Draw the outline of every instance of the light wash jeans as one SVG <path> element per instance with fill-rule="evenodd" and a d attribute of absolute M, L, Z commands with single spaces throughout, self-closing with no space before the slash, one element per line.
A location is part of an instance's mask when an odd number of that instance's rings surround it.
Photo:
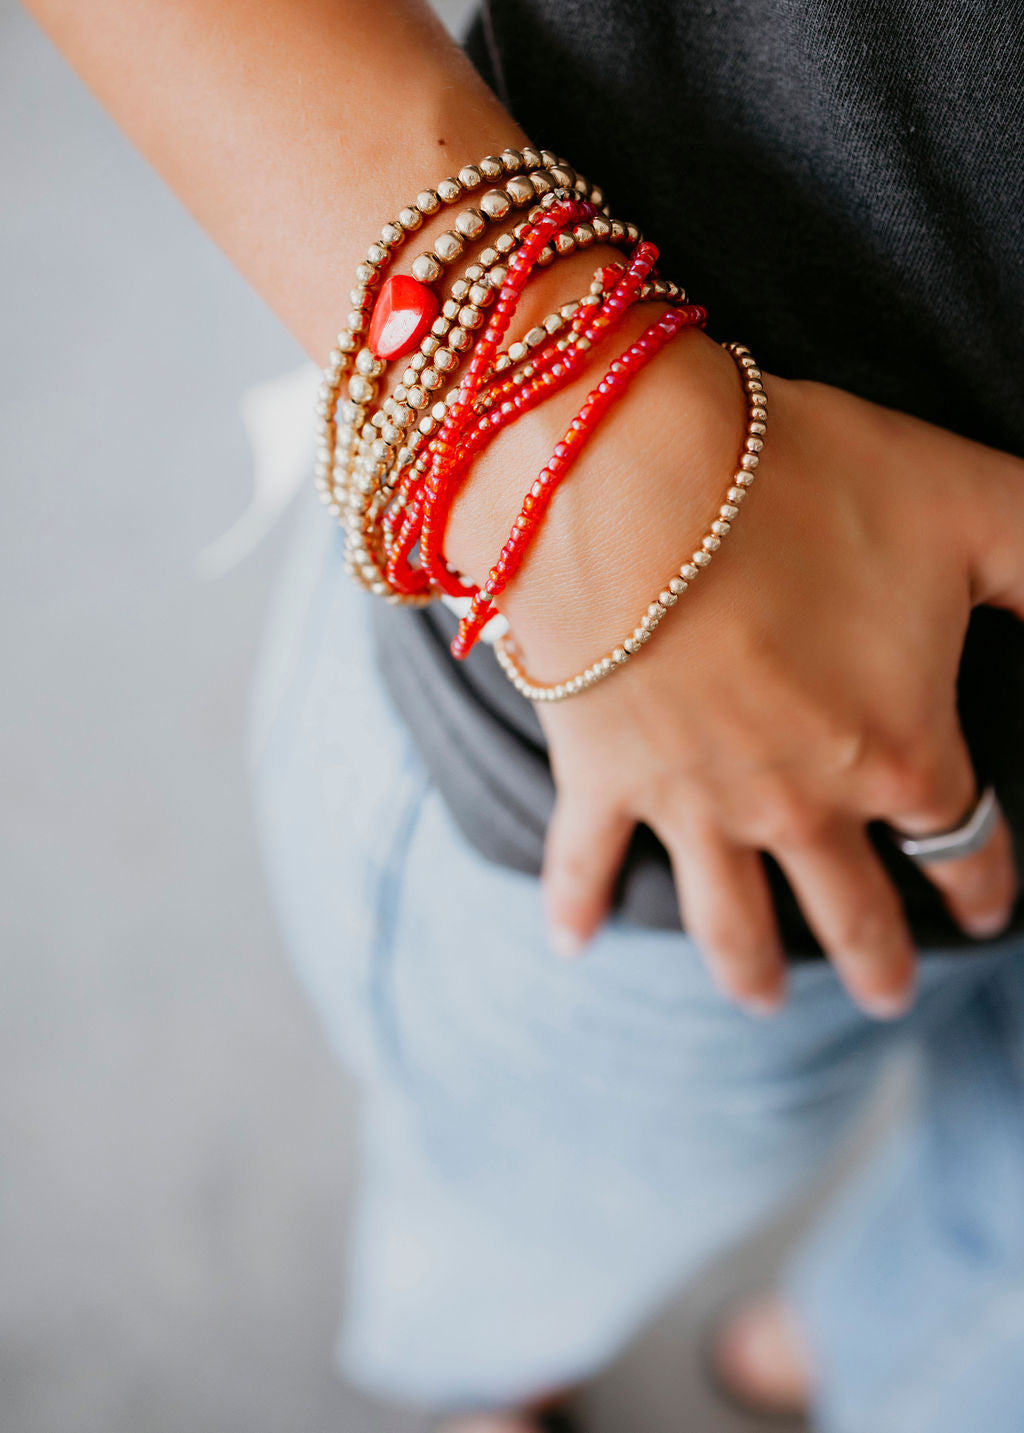
<path fill-rule="evenodd" d="M 561 963 L 545 948 L 537 881 L 483 861 L 459 835 L 378 680 L 367 635 L 367 602 L 340 570 L 340 540 L 320 512 L 305 515 L 258 684 L 254 726 L 256 799 L 273 895 L 298 975 L 338 1056 L 363 1084 L 361 1175 L 339 1352 L 344 1372 L 367 1390 L 434 1405 L 495 1404 L 588 1375 L 610 1358 L 685 1278 L 800 1190 L 844 1143 L 894 1049 L 913 1048 L 919 1072 L 913 1109 L 856 1186 L 847 1190 L 795 1259 L 788 1282 L 822 1370 L 817 1425 L 828 1433 L 1024 1433 L 1024 941 L 1001 942 L 972 957 L 931 952 L 922 959 L 922 993 L 912 1014 L 895 1026 L 873 1023 L 852 1007 L 824 962 L 796 967 L 788 1008 L 775 1020 L 756 1022 L 718 996 L 686 937 L 611 923 L 580 963 Z"/>

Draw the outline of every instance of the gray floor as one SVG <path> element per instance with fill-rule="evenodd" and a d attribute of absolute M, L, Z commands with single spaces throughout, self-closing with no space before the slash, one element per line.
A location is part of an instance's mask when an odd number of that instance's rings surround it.
<path fill-rule="evenodd" d="M 0 1425 L 5 1433 L 329 1433 L 412 1433 L 421 1420 L 370 1404 L 337 1382 L 329 1364 L 350 1156 L 351 1102 L 288 975 L 265 904 L 250 824 L 242 755 L 244 694 L 280 537 L 222 581 L 198 581 L 195 557 L 245 506 L 251 464 L 237 409 L 242 389 L 298 363 L 298 350 L 117 132 L 17 7 L 0 0 L 0 163 L 3 339 L 0 426 L 2 469 L 2 993 L 0 997 Z M 594 1399 L 598 1433 L 735 1433 L 746 1425 L 717 1410 L 694 1378 L 693 1329 L 724 1288 L 771 1262 L 772 1243 L 709 1281 L 601 1382 Z"/>

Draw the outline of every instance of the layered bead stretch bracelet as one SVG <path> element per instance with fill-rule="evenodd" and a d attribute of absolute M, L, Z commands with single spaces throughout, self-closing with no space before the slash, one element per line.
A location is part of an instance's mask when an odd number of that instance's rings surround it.
<path fill-rule="evenodd" d="M 495 601 L 516 574 L 550 503 L 606 412 L 650 361 L 686 327 L 704 326 L 706 313 L 656 270 L 658 251 L 636 228 L 612 218 L 602 193 L 553 152 L 523 149 L 490 156 L 423 192 L 382 229 L 357 268 L 347 325 L 331 352 L 317 396 L 316 488 L 345 531 L 346 568 L 360 585 L 392 602 L 423 605 L 441 596 L 469 599 L 451 650 L 463 659 L 490 623 L 502 624 Z M 527 493 L 504 546 L 481 587 L 468 582 L 444 557 L 444 539 L 449 515 L 474 458 L 510 423 L 575 380 L 635 304 L 649 302 L 670 306 L 604 371 Z M 766 433 L 767 403 L 761 372 L 746 347 L 728 344 L 746 389 L 748 418 L 738 465 L 710 528 L 620 644 L 564 682 L 534 682 L 522 668 L 509 634 L 498 637 L 493 647 L 501 667 L 517 689 L 533 702 L 558 701 L 579 694 L 619 669 L 644 646 L 668 611 L 710 563 L 740 511 L 754 477 Z M 522 294 L 536 270 L 597 242 L 623 251 L 623 260 L 598 268 L 586 294 L 567 303 L 516 339 L 506 342 Z M 396 253 L 428 217 L 468 196 L 475 198 L 411 265 L 412 275 L 388 275 Z M 474 244 L 481 246 L 443 297 L 437 292 L 446 274 Z M 491 237 L 491 226 L 518 215 L 523 219 Z M 402 364 L 399 381 L 386 392 L 389 369 Z"/>

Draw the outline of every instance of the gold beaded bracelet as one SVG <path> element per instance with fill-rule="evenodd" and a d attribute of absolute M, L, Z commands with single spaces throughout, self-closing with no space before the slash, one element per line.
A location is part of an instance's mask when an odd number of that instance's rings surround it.
<path fill-rule="evenodd" d="M 372 410 L 378 383 L 387 366 L 366 346 L 365 335 L 379 287 L 398 250 L 428 217 L 482 189 L 477 205 L 457 213 L 453 227 L 413 260 L 412 277 L 427 286 L 436 282 L 489 227 L 517 209 L 528 208 L 556 188 L 569 188 L 598 207 L 599 213 L 572 236 L 562 235 L 541 263 L 596 241 L 635 244 L 641 236 L 635 226 L 610 219 L 602 192 L 551 151 L 529 147 L 490 155 L 422 193 L 393 220 L 385 223 L 357 269 L 347 324 L 330 353 L 317 394 L 317 446 L 314 480 L 323 500 L 346 531 L 346 564 L 355 581 L 390 600 L 430 601 L 431 597 L 407 599 L 391 591 L 373 549 L 372 531 L 392 493 L 394 475 L 412 463 L 443 415 L 431 398 L 430 384 L 443 382 L 441 365 L 429 362 L 442 350 L 451 372 L 472 343 L 471 326 L 483 321 L 483 308 L 470 297 L 474 285 L 489 300 L 505 260 L 518 241 L 515 232 L 500 235 L 453 288 L 450 312 L 443 312 L 419 348 L 424 363 L 415 370 L 428 381 L 405 386 L 402 403 L 394 402 L 409 422 L 387 424 L 388 412 Z"/>
<path fill-rule="evenodd" d="M 504 264 L 484 271 L 472 264 L 451 288 L 431 333 L 408 359 L 400 383 L 375 406 L 377 381 L 387 366 L 364 347 L 356 357 L 357 374 L 366 378 L 366 387 L 349 387 L 363 411 L 360 424 L 338 425 L 331 476 L 323 486 L 325 498 L 338 502 L 345 516 L 347 566 L 359 584 L 397 601 L 386 577 L 377 539 L 383 512 L 402 503 L 398 495 L 404 474 L 424 470 L 419 447 L 436 431 L 458 393 L 457 373 L 467 347 L 464 331 L 478 328 L 506 276 Z M 524 381 L 530 377 L 532 351 L 554 340 L 556 347 L 565 348 L 568 340 L 558 337 L 582 302 L 598 304 L 604 295 L 600 285 L 591 284 L 590 294 L 550 313 L 498 356 L 494 366 L 496 374 L 518 368 Z M 642 285 L 638 300 L 685 304 L 687 295 L 680 285 L 658 276 Z M 573 248 L 555 249 L 556 259 L 585 248 L 595 241 L 589 234 L 576 234 Z M 519 237 L 513 232 L 511 246 L 503 252 L 506 260 L 517 250 Z M 628 234 L 604 240 L 633 247 Z M 540 211 L 534 208 L 527 217 L 533 222 Z"/>
<path fill-rule="evenodd" d="M 767 404 L 762 372 L 745 346 L 730 343 L 723 345 L 733 358 L 742 376 L 749 414 L 737 470 L 733 475 L 726 497 L 697 550 L 678 569 L 655 600 L 647 608 L 639 623 L 620 645 L 579 673 L 561 682 L 546 684 L 535 681 L 528 676 L 513 654 L 513 644 L 508 634 L 499 637 L 493 645 L 497 660 L 515 688 L 532 702 L 557 702 L 584 692 L 623 667 L 650 639 L 654 631 L 670 609 L 709 564 L 733 525 L 755 476 L 766 434 Z"/>

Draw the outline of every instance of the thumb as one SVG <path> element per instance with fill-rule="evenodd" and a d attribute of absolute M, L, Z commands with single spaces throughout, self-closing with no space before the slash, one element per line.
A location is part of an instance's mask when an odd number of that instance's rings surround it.
<path fill-rule="evenodd" d="M 614 887 L 635 822 L 627 816 L 596 804 L 592 798 L 560 787 L 546 837 L 542 876 L 542 886 L 549 942 L 555 953 L 565 957 L 578 955 L 608 914 Z"/>

